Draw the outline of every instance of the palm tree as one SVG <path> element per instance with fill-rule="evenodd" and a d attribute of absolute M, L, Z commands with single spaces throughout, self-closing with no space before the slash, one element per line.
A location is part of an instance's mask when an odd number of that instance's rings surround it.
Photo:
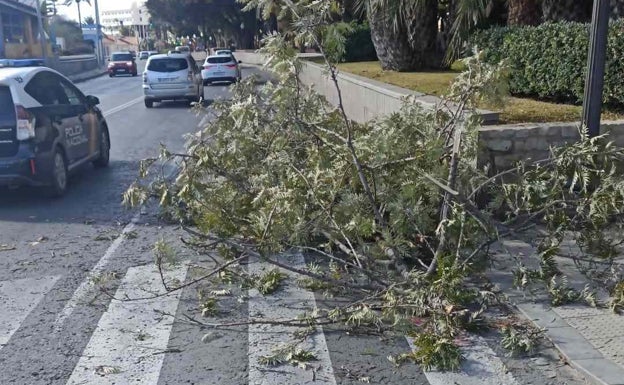
<path fill-rule="evenodd" d="M 507 0 L 508 10 L 508 25 L 538 25 L 542 20 L 542 8 L 539 0 Z"/>
<path fill-rule="evenodd" d="M 542 9 L 544 21 L 552 21 L 554 22 L 563 21 L 589 22 L 591 19 L 593 0 L 542 0 Z"/>
<path fill-rule="evenodd" d="M 438 0 L 359 0 L 358 8 L 366 13 L 371 31 L 371 37 L 383 70 L 407 71 L 420 69 L 431 66 L 434 62 L 439 61 L 439 55 L 436 51 Z"/>
<path fill-rule="evenodd" d="M 81 14 L 80 4 L 81 0 L 65 0 L 64 4 L 65 6 L 69 6 L 73 3 L 75 3 L 77 5 L 78 13 L 78 22 L 80 27 L 82 27 L 82 23 Z M 90 0 L 84 0 L 87 4 L 91 5 L 90 2 Z"/>

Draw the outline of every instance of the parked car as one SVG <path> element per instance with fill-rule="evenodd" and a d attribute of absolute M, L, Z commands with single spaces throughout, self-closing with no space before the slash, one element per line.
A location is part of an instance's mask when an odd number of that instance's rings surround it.
<path fill-rule="evenodd" d="M 203 87 L 200 69 L 191 55 L 187 54 L 174 53 L 172 54 L 161 54 L 152 56 L 148 59 L 145 72 L 143 74 L 143 86 L 145 106 L 152 109 L 154 102 L 160 102 L 164 100 L 186 100 L 190 102 L 198 102 L 203 95 Z"/>
<path fill-rule="evenodd" d="M 83 164 L 91 162 L 97 167 L 105 167 L 109 165 L 110 139 L 107 124 L 98 106 L 99 100 L 94 96 L 86 96 L 65 77 L 52 69 L 45 67 L 21 67 L 19 68 L 0 68 L 0 185 L 12 187 L 23 185 L 41 186 L 47 189 L 51 195 L 60 196 L 66 192 L 69 174 Z"/>
<path fill-rule="evenodd" d="M 191 51 L 190 47 L 188 46 L 176 46 L 174 50 L 181 53 L 190 53 Z"/>
<path fill-rule="evenodd" d="M 147 51 L 140 51 L 138 56 L 139 60 L 146 60 L 149 56 L 149 52 Z"/>
<path fill-rule="evenodd" d="M 215 55 L 232 55 L 232 51 L 228 49 L 220 49 L 215 51 Z"/>
<path fill-rule="evenodd" d="M 159 52 L 157 51 L 148 51 L 148 57 L 151 56 L 159 54 Z"/>
<path fill-rule="evenodd" d="M 109 61 L 108 68 L 109 76 L 112 77 L 123 74 L 126 75 L 137 76 L 138 72 L 137 65 L 133 57 L 132 53 L 128 52 L 115 52 L 111 54 Z"/>
<path fill-rule="evenodd" d="M 208 85 L 214 82 L 236 82 L 240 80 L 242 76 L 239 63 L 232 54 L 227 55 L 216 55 L 208 56 L 205 61 L 201 73 L 204 85 Z"/>

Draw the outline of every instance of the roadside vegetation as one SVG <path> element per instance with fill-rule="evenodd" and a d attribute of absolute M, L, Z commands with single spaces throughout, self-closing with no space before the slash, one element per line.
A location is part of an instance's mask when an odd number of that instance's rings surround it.
<path fill-rule="evenodd" d="M 337 64 L 337 68 L 342 72 L 349 73 L 405 88 L 414 91 L 437 96 L 442 96 L 448 93 L 453 82 L 461 72 L 461 61 L 454 62 L 449 70 L 413 72 L 406 72 L 384 71 L 378 61 L 372 62 L 349 62 Z M 490 105 L 486 102 L 480 103 L 477 107 L 500 111 L 500 124 L 527 123 L 552 122 L 572 122 L 580 120 L 582 109 L 581 105 L 568 104 L 561 102 L 548 101 L 527 97 L 514 97 L 510 96 L 503 106 Z M 603 112 L 602 120 L 617 120 L 624 119 L 624 114 L 616 108 L 611 108 Z"/>
<path fill-rule="evenodd" d="M 210 256 L 218 263 L 193 284 L 211 285 L 213 277 L 270 294 L 289 284 L 301 284 L 305 287 L 349 299 L 351 303 L 302 315 L 294 320 L 278 320 L 302 327 L 292 340 L 301 342 L 316 332 L 317 325 L 335 324 L 365 332 L 370 331 L 409 335 L 418 349 L 390 359 L 396 363 L 412 360 L 428 369 L 457 370 L 463 358 L 457 340 L 463 335 L 487 327 L 500 328 L 506 347 L 515 354 L 531 351 L 538 333 L 512 325 L 501 326 L 487 320 L 485 311 L 503 299 L 482 280 L 482 273 L 494 257 L 489 248 L 499 240 L 538 227 L 542 232 L 536 238 L 541 264 L 533 269 L 518 265 L 515 282 L 521 287 L 541 286 L 548 289 L 555 305 L 579 300 L 598 306 L 590 290 L 579 292 L 567 286 L 553 259 L 564 240 L 574 243 L 590 271 L 595 264 L 611 266 L 598 279 L 616 294 L 610 308 L 621 309 L 621 276 L 614 262 L 620 252 L 624 182 L 615 166 L 624 158 L 624 150 L 610 143 L 608 137 L 589 138 L 583 133 L 580 142 L 553 150 L 551 156 L 493 175 L 490 170 L 476 168 L 478 119 L 472 112 L 481 102 L 496 105 L 505 101 L 508 69 L 504 63 L 485 63 L 480 52 L 462 61 L 466 71 L 459 74 L 436 109 L 424 110 L 408 100 L 401 111 L 362 125 L 349 120 L 341 105 L 334 107 L 299 80 L 301 65 L 290 40 L 279 34 L 266 35 L 262 52 L 269 58 L 266 69 L 272 71 L 277 81 L 258 87 L 252 78 L 232 86 L 232 100 L 214 102 L 210 109 L 215 114 L 203 130 L 190 138 L 185 154 L 173 154 L 163 147 L 160 160 L 181 159 L 183 169 L 174 182 L 163 179 L 145 186 L 140 179 L 123 195 L 127 206 L 140 205 L 152 197 L 157 198 L 166 217 L 179 223 L 190 235 L 185 242 L 199 252 Z M 336 65 L 344 55 L 344 32 L 349 26 L 332 23 L 332 2 L 289 4 L 296 41 L 320 47 L 326 59 L 326 68 L 339 94 Z M 294 345 L 262 359 L 264 365 L 301 364 L 313 358 L 315 353 L 300 350 Z M 249 275 L 243 265 L 251 258 L 276 266 L 262 277 Z M 303 253 L 310 263 L 304 270 L 286 263 L 278 256 L 294 252 Z M 201 311 L 208 315 L 218 311 L 219 295 L 201 296 Z M 165 244 L 159 244 L 157 264 L 164 270 L 173 256 Z M 288 281 L 286 273 L 300 278 L 298 283 Z M 206 287 L 203 292 L 216 293 L 219 287 Z"/>

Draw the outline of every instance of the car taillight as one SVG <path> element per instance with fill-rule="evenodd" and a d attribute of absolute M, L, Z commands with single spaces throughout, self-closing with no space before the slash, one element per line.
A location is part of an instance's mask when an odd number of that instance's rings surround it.
<path fill-rule="evenodd" d="M 36 119 L 33 114 L 32 114 L 21 105 L 16 105 L 15 108 L 17 120 L 17 139 L 21 141 L 27 140 L 35 137 L 35 127 Z"/>
<path fill-rule="evenodd" d="M 206 70 L 209 70 L 214 67 L 216 66 L 208 65 L 204 65 L 204 67 L 202 67 Z"/>
<path fill-rule="evenodd" d="M 143 83 L 147 83 L 148 81 L 147 73 L 143 73 L 142 75 L 143 79 Z"/>
<path fill-rule="evenodd" d="M 192 71 L 189 71 L 187 79 L 192 82 L 194 79 L 194 75 Z"/>
<path fill-rule="evenodd" d="M 232 69 L 236 68 L 236 64 L 228 64 L 225 66 L 229 68 Z"/>
<path fill-rule="evenodd" d="M 133 65 L 133 62 L 126 62 L 126 65 L 131 66 Z"/>
<path fill-rule="evenodd" d="M 109 63 L 108 66 L 110 68 L 114 67 L 114 63 Z"/>

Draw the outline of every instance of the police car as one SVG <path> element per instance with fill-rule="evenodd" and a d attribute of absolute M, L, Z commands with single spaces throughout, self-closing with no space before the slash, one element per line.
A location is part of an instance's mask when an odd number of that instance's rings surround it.
<path fill-rule="evenodd" d="M 60 196 L 65 193 L 69 174 L 78 167 L 90 161 L 97 168 L 109 166 L 110 141 L 107 124 L 98 106 L 100 100 L 94 96 L 86 96 L 65 77 L 52 69 L 40 66 L 18 67 L 0 63 L 0 186 L 16 187 L 21 185 L 42 186 L 53 196 Z"/>

